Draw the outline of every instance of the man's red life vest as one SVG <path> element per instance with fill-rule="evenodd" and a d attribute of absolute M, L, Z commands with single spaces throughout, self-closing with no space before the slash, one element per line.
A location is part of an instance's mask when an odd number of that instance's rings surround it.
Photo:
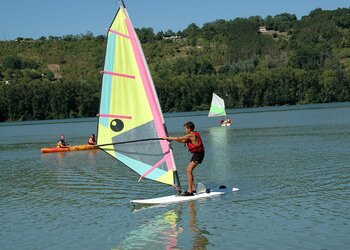
<path fill-rule="evenodd" d="M 186 142 L 188 149 L 191 153 L 194 153 L 204 151 L 204 146 L 201 138 L 198 132 L 194 131 L 190 132 L 195 135 L 198 139 L 198 143 L 199 144 L 195 145 L 190 141 Z"/>

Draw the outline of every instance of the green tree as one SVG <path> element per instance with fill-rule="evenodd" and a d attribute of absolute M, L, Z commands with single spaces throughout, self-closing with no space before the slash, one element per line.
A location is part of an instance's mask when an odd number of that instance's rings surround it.
<path fill-rule="evenodd" d="M 138 36 L 141 43 L 153 42 L 155 39 L 155 35 L 152 28 L 142 28 L 140 29 L 135 29 L 136 32 Z"/>
<path fill-rule="evenodd" d="M 4 58 L 3 63 L 3 68 L 6 69 L 10 69 L 14 70 L 21 69 L 22 67 L 22 62 L 21 58 L 15 55 L 11 55 Z"/>

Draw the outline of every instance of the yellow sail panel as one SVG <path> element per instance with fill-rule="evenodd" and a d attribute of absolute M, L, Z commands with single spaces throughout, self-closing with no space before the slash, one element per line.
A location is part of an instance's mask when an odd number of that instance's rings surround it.
<path fill-rule="evenodd" d="M 172 170 L 169 170 L 168 172 L 157 179 L 157 181 L 167 184 L 171 184 L 172 185 L 173 183 L 174 175 Z"/>
<path fill-rule="evenodd" d="M 116 32 L 119 32 L 121 36 L 129 36 L 127 26 L 126 28 L 125 21 L 127 18 L 124 12 L 122 11 L 118 11 L 117 14 L 112 23 L 110 26 L 110 30 L 112 30 Z"/>

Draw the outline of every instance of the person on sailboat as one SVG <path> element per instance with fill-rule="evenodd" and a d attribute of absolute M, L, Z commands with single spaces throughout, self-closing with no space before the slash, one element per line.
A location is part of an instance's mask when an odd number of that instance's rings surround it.
<path fill-rule="evenodd" d="M 69 146 L 69 144 L 65 141 L 65 137 L 64 134 L 62 134 L 59 141 L 57 143 L 57 147 L 60 148 L 68 148 Z"/>
<path fill-rule="evenodd" d="M 231 124 L 231 120 L 228 116 L 225 121 L 222 123 L 226 125 L 227 124 Z"/>
<path fill-rule="evenodd" d="M 198 132 L 194 131 L 195 127 L 194 122 L 189 121 L 184 124 L 185 131 L 185 135 L 181 137 L 165 137 L 166 140 L 171 141 L 175 141 L 187 144 L 188 149 L 192 154 L 190 162 L 186 170 L 188 181 L 188 189 L 182 196 L 194 196 L 193 192 L 195 192 L 195 188 L 193 172 L 197 165 L 202 163 L 203 159 L 204 159 L 205 153 L 203 142 Z"/>

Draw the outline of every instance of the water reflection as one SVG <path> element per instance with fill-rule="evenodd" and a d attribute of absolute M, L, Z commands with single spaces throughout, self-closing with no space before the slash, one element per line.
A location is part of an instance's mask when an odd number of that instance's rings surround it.
<path fill-rule="evenodd" d="M 65 152 L 57 152 L 55 153 L 45 154 L 41 154 L 42 161 L 45 166 L 48 167 L 54 165 L 52 164 L 57 165 L 62 167 L 65 166 L 65 158 L 67 153 Z"/>
<path fill-rule="evenodd" d="M 203 235 L 206 234 L 208 234 L 208 232 L 199 228 L 197 224 L 197 215 L 196 202 L 194 201 L 190 201 L 189 206 L 189 222 L 190 230 L 192 231 L 194 240 L 193 243 L 193 248 L 191 249 L 205 249 L 209 242 L 207 238 Z"/>
<path fill-rule="evenodd" d="M 195 201 L 186 202 L 178 204 L 175 208 L 154 217 L 141 224 L 137 229 L 132 231 L 127 234 L 126 238 L 121 241 L 114 249 L 183 249 L 188 249 L 187 245 L 183 247 L 180 240 L 180 236 L 185 237 L 190 235 L 192 239 L 190 248 L 195 249 L 206 249 L 209 241 L 204 235 L 210 233 L 199 228 L 197 222 L 197 210 Z M 187 231 L 188 233 L 181 234 Z M 185 213 L 187 209 L 188 213 Z"/>
<path fill-rule="evenodd" d="M 234 138 L 236 132 L 232 127 L 210 127 L 206 145 L 205 143 L 207 155 L 206 153 L 205 163 L 207 167 L 208 165 L 207 171 L 212 176 L 216 176 L 216 180 L 224 180 L 228 177 L 233 175 L 232 170 L 230 167 L 233 163 L 233 158 L 235 154 L 236 150 L 236 138 Z"/>
<path fill-rule="evenodd" d="M 88 156 L 89 162 L 93 164 L 94 163 L 96 159 L 96 154 L 100 151 L 98 150 L 88 150 Z"/>
<path fill-rule="evenodd" d="M 220 147 L 218 148 L 223 147 L 230 143 L 228 142 L 230 141 L 229 134 L 231 130 L 232 129 L 227 127 L 223 127 L 219 126 L 221 127 L 215 127 L 209 128 L 209 136 L 210 144 L 214 146 L 215 148 Z"/>
<path fill-rule="evenodd" d="M 183 230 L 183 228 L 178 226 L 178 222 L 181 221 L 182 207 L 177 207 L 153 218 L 149 219 L 144 223 L 140 225 L 137 229 L 128 233 L 125 239 L 120 242 L 118 246 L 112 249 L 172 249 L 176 248 L 177 244 L 177 239 L 179 235 Z"/>

